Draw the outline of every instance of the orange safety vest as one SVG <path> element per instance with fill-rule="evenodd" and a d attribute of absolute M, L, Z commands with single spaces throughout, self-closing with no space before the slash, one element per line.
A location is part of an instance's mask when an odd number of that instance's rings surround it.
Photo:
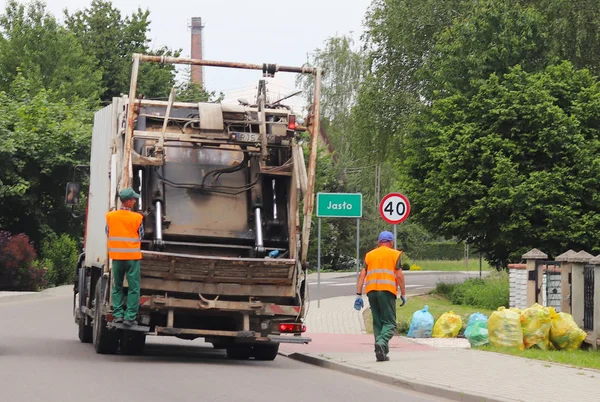
<path fill-rule="evenodd" d="M 395 272 L 398 259 L 403 252 L 384 246 L 380 246 L 366 254 L 365 261 L 367 266 L 366 283 L 365 293 L 367 294 L 371 291 L 388 291 L 397 296 L 397 288 L 398 284 L 396 280 Z"/>
<path fill-rule="evenodd" d="M 114 260 L 138 260 L 142 259 L 141 248 L 141 243 L 139 231 L 143 218 L 141 214 L 128 210 L 115 210 L 107 213 L 106 218 L 108 233 L 108 249 L 109 257 Z"/>

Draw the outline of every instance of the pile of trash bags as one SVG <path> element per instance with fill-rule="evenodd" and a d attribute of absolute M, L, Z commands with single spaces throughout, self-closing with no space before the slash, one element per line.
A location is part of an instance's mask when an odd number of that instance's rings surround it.
<path fill-rule="evenodd" d="M 482 346 L 488 344 L 498 347 L 505 347 L 523 350 L 535 347 L 544 350 L 576 350 L 580 348 L 587 335 L 574 321 L 570 314 L 562 312 L 558 313 L 551 307 L 544 307 L 536 303 L 530 307 L 523 310 L 511 308 L 500 307 L 488 317 L 480 312 L 472 313 L 468 320 L 464 334 L 472 347 Z M 408 336 L 414 338 L 443 338 L 456 337 L 460 332 L 463 326 L 462 317 L 451 311 L 443 314 L 434 322 L 434 318 L 426 306 L 421 310 L 416 311 L 413 315 Z"/>

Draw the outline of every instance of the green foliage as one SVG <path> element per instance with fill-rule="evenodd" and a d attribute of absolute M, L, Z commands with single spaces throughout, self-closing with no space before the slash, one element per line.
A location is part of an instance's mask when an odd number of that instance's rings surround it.
<path fill-rule="evenodd" d="M 528 73 L 517 67 L 510 70 L 502 79 L 494 74 L 482 84 L 474 95 L 456 94 L 435 102 L 429 112 L 420 117 L 420 127 L 415 126 L 409 142 L 405 164 L 412 179 L 410 193 L 417 213 L 426 227 L 447 236 L 456 236 L 473 244 L 475 249 L 487 255 L 492 262 L 504 264 L 511 259 L 519 259 L 523 252 L 535 245 L 554 256 L 570 248 L 596 250 L 599 222 L 592 200 L 600 190 L 596 179 L 600 165 L 597 158 L 599 134 L 598 130 L 600 87 L 590 72 L 576 70 L 567 62 L 538 73 Z"/>
<path fill-rule="evenodd" d="M 512 1 L 485 0 L 477 2 L 466 18 L 456 19 L 449 29 L 440 34 L 433 49 L 432 55 L 424 64 L 416 76 L 427 82 L 425 94 L 430 99 L 442 98 L 457 92 L 467 96 L 476 90 L 492 74 L 502 77 L 511 68 L 519 64 L 524 71 L 536 71 L 548 65 L 551 59 L 547 29 L 542 16 L 537 10 L 527 5 Z"/>
<path fill-rule="evenodd" d="M 451 242 L 424 242 L 420 248 L 406 249 L 414 260 L 461 260 L 464 256 L 464 244 Z"/>
<path fill-rule="evenodd" d="M 63 100 L 53 101 L 52 91 L 42 90 L 36 93 L 32 88 L 31 81 L 19 74 L 15 79 L 9 92 L 0 92 L 0 210 L 5 212 L 0 217 L 0 225 L 15 233 L 28 233 L 34 242 L 38 243 L 49 226 L 60 233 L 78 228 L 79 222 L 73 222 L 68 209 L 64 205 L 64 191 L 66 183 L 72 176 L 74 165 L 87 163 L 89 152 L 91 129 L 91 114 L 83 104 L 70 104 Z"/>
<path fill-rule="evenodd" d="M 499 306 L 509 307 L 509 281 L 507 272 L 494 273 L 482 279 L 476 278 L 471 278 L 460 284 L 452 283 L 454 284 L 441 283 L 437 284 L 436 288 L 432 293 L 446 297 L 454 304 L 496 310 Z"/>
<path fill-rule="evenodd" d="M 50 285 L 60 285 L 74 282 L 76 268 L 78 257 L 78 249 L 76 240 L 66 234 L 62 234 L 60 237 L 55 234 L 46 236 L 42 242 L 41 251 L 41 255 L 44 260 L 47 269 L 46 274 L 46 279 Z"/>
<path fill-rule="evenodd" d="M 97 98 L 100 90 L 100 73 L 95 69 L 93 58 L 86 54 L 75 36 L 59 24 L 54 17 L 47 12 L 44 4 L 38 1 L 31 2 L 27 7 L 12 0 L 7 3 L 4 14 L 0 14 L 0 91 L 9 91 L 18 75 L 22 74 L 29 84 L 31 91 L 36 92 L 46 89 L 52 100 L 65 99 L 76 101 L 94 102 Z"/>
<path fill-rule="evenodd" d="M 93 56 L 96 68 L 102 72 L 102 89 L 101 98 L 106 101 L 110 101 L 114 97 L 129 91 L 131 72 L 131 58 L 134 52 L 140 53 L 170 56 L 179 56 L 180 50 L 174 51 L 164 47 L 154 51 L 150 51 L 148 34 L 150 22 L 150 11 L 139 8 L 129 16 L 123 17 L 120 11 L 109 1 L 93 0 L 89 7 L 71 14 L 65 10 L 65 21 L 68 28 L 80 42 L 85 52 Z M 140 68 L 139 75 L 138 93 L 143 95 L 147 98 L 166 98 L 175 83 L 175 67 L 169 64 L 143 63 Z"/>

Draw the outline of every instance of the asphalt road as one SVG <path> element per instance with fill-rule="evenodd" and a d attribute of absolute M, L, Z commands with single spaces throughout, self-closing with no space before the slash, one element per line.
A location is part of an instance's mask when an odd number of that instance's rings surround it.
<path fill-rule="evenodd" d="M 437 271 L 433 272 L 412 272 L 404 271 L 407 296 L 421 294 L 434 289 L 439 282 L 452 283 L 462 282 L 470 277 L 479 277 L 479 272 L 475 271 L 466 273 L 462 272 L 441 272 Z M 323 299 L 342 296 L 355 295 L 356 291 L 356 273 L 349 273 L 348 276 L 341 277 L 333 279 L 325 279 L 325 275 L 322 276 L 320 284 L 320 298 Z M 311 296 L 311 300 L 317 300 L 319 292 L 317 278 L 313 275 L 309 281 L 309 289 Z"/>
<path fill-rule="evenodd" d="M 91 345 L 79 343 L 71 312 L 71 299 L 63 287 L 62 295 L 23 301 L 0 301 L 0 399 L 4 401 L 45 402 L 107 402 L 200 401 L 347 401 L 351 400 L 404 401 L 441 401 L 441 399 L 366 380 L 299 362 L 280 356 L 273 362 L 235 361 L 226 359 L 223 352 L 207 347 L 201 340 L 183 341 L 172 338 L 149 337 L 146 353 L 142 356 L 97 355 Z"/>

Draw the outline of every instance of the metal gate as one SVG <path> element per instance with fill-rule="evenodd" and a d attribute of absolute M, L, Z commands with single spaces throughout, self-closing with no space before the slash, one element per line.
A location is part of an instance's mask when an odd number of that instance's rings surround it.
<path fill-rule="evenodd" d="M 535 276 L 537 293 L 536 298 L 536 302 L 548 307 L 549 306 L 553 307 L 556 312 L 560 312 L 562 304 L 562 278 L 560 266 L 560 262 L 552 261 L 538 261 L 536 264 Z M 542 284 L 537 284 L 537 271 L 543 269 Z"/>
<path fill-rule="evenodd" d="M 594 273 L 595 265 L 585 265 L 584 268 L 584 330 L 593 330 L 594 324 L 594 280 L 595 282 Z"/>

